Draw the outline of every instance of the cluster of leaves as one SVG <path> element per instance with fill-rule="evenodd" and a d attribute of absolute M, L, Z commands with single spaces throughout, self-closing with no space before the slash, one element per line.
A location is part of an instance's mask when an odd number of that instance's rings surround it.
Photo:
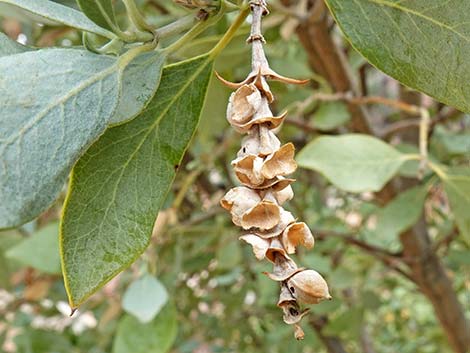
<path fill-rule="evenodd" d="M 316 251 L 297 254 L 299 264 L 318 269 L 329 282 L 334 300 L 314 307 L 303 343 L 293 341 L 290 330 L 283 326 L 274 302 L 278 288 L 260 272 L 270 270 L 254 260 L 248 247 L 236 241 L 239 235 L 216 205 L 225 190 L 235 183 L 227 168 L 239 145 L 239 136 L 234 136 L 223 118 L 229 92 L 210 77 L 212 62 L 206 56 L 164 68 L 158 89 L 158 79 L 164 60 L 160 51 L 139 54 L 128 62 L 125 56 L 98 55 L 78 48 L 42 49 L 24 47 L 0 34 L 1 105 L 14 115 L 1 112 L 0 143 L 6 156 L 22 156 L 22 163 L 6 169 L 9 178 L 0 178 L 0 222 L 22 223 L 36 216 L 58 196 L 61 202 L 65 196 L 61 190 L 76 159 L 62 223 L 62 253 L 73 304 L 77 304 L 146 250 L 139 260 L 89 300 L 71 320 L 62 309 L 65 293 L 60 275 L 59 244 L 59 201 L 36 221 L 0 235 L 0 345 L 5 351 L 42 352 L 167 352 L 172 345 L 175 351 L 311 352 L 326 351 L 322 346 L 326 339 L 342 339 L 346 352 L 362 352 L 370 340 L 377 352 L 451 352 L 431 308 L 411 282 L 355 244 L 359 242 L 394 254 L 400 252 L 399 234 L 413 226 L 425 211 L 428 229 L 435 244 L 444 244 L 438 251 L 452 277 L 454 288 L 468 312 L 470 219 L 469 117 L 461 112 L 433 125 L 423 181 L 399 195 L 384 207 L 374 202 L 372 191 L 380 191 L 389 180 L 417 180 L 422 156 L 417 145 L 399 140 L 382 140 L 366 135 L 350 133 L 351 116 L 342 101 L 317 102 L 301 108 L 297 102 L 316 93 L 329 93 L 328 83 L 320 82 L 319 88 L 272 86 L 279 100 L 277 109 L 289 108 L 305 118 L 302 123 L 315 129 L 298 129 L 295 121 L 287 121 L 280 136 L 302 148 L 297 161 L 305 169 L 297 172 L 292 211 L 310 225 L 316 237 Z M 446 103 L 468 112 L 465 99 L 467 65 L 446 49 L 451 44 L 455 54 L 467 52 L 466 33 L 453 28 L 470 5 L 449 9 L 416 0 L 410 9 L 392 1 L 329 1 L 330 9 L 349 40 L 370 62 L 393 77 Z M 275 70 L 292 76 L 316 78 L 306 65 L 306 53 L 290 31 L 284 14 L 274 11 L 267 25 L 267 53 Z M 243 78 L 249 66 L 245 40 L 248 28 L 244 28 L 215 62 L 215 68 L 227 78 Z M 46 12 L 41 15 L 40 28 L 21 13 L 22 29 L 34 44 L 53 32 L 54 46 L 68 41 L 76 46 L 82 41 L 77 31 L 54 32 Z M 185 60 L 208 52 L 228 28 L 225 20 L 171 56 L 171 60 Z M 58 22 L 105 37 L 114 32 L 107 21 L 87 11 L 80 0 L 82 10 L 92 21 L 74 11 L 74 22 Z M 159 24 L 181 16 L 181 11 L 165 3 L 165 16 L 144 1 L 146 18 Z M 370 66 L 366 82 L 371 94 L 383 94 L 383 81 L 389 89 L 392 81 Z M 25 100 L 35 95 L 35 113 L 42 124 L 30 126 L 32 107 L 25 103 L 23 110 L 6 105 L 12 98 Z M 380 106 L 373 112 L 388 123 L 404 120 L 403 114 Z M 344 41 L 351 68 L 366 64 Z M 1 5 L 36 6 L 43 1 L 0 0 Z M 202 111 L 201 125 L 185 159 L 181 159 Z M 428 108 L 432 117 L 446 108 L 433 102 Z M 125 9 L 115 6 L 115 23 L 122 23 Z M 55 78 L 62 83 L 45 90 L 39 85 Z M 70 93 L 79 81 L 85 89 L 74 98 Z M 2 86 L 4 77 L 15 78 L 14 88 Z M 20 55 L 30 68 L 16 69 Z M 3 188 L 3 184 L 14 179 L 14 189 Z M 75 75 L 66 88 L 65 73 Z M 65 67 L 49 64 L 60 57 Z M 399 22 L 398 36 L 390 36 Z M 87 114 L 73 114 L 81 106 Z M 181 171 L 174 182 L 176 164 Z M 157 210 L 162 209 L 154 228 Z M 393 96 L 393 87 L 384 93 Z M 380 129 L 383 120 L 373 126 Z"/>

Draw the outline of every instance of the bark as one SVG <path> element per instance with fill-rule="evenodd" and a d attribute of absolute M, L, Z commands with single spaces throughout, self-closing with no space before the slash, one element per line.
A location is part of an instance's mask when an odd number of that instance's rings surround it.
<path fill-rule="evenodd" d="M 323 331 L 323 327 L 327 324 L 327 318 L 322 316 L 323 317 L 316 317 L 309 321 L 312 326 L 320 339 L 329 353 L 347 353 L 341 341 L 338 337 L 325 335 L 322 331 Z"/>
<path fill-rule="evenodd" d="M 468 353 L 470 350 L 470 326 L 465 317 L 463 309 L 452 287 L 452 283 L 447 275 L 444 267 L 434 251 L 428 234 L 426 225 L 423 217 L 414 227 L 414 228 L 402 234 L 400 238 L 403 248 L 404 257 L 407 259 L 415 282 L 422 293 L 429 299 L 454 351 L 460 353 Z"/>
<path fill-rule="evenodd" d="M 434 252 L 427 230 L 424 218 L 413 228 L 400 236 L 405 259 L 410 260 L 409 265 L 412 274 L 412 278 L 420 290 L 430 301 L 454 351 L 458 353 L 468 353 L 470 349 L 470 328 L 456 294 L 448 277 L 444 266 Z M 330 36 L 327 11 L 323 2 L 319 0 L 310 0 L 311 14 L 309 18 L 298 25 L 296 32 L 307 53 L 309 60 L 309 64 L 314 71 L 326 78 L 337 92 L 344 92 L 349 91 L 356 95 L 358 94 L 342 54 Z M 352 117 L 351 131 L 373 134 L 366 109 L 349 103 L 348 108 Z M 384 204 L 393 198 L 396 193 L 391 182 L 376 197 Z M 334 343 L 322 339 L 330 352 L 339 352 L 334 350 L 330 351 L 329 344 L 334 348 Z M 289 6 L 292 0 L 282 0 L 283 4 Z"/>

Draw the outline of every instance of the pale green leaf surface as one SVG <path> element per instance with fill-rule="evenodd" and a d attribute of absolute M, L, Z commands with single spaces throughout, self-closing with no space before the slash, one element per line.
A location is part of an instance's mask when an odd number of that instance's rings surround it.
<path fill-rule="evenodd" d="M 145 274 L 145 275 L 132 283 L 127 289 L 123 296 L 122 305 L 123 309 L 130 314 L 134 315 L 140 322 L 145 323 L 150 322 L 157 315 L 168 300 L 168 294 L 163 284 L 150 274 Z"/>
<path fill-rule="evenodd" d="M 29 266 L 46 273 L 57 274 L 61 272 L 59 250 L 59 224 L 54 222 L 49 224 L 45 227 L 36 232 L 28 238 L 25 239 L 15 246 L 11 248 L 6 252 L 6 256 L 10 259 L 16 260 L 25 266 Z"/>
<path fill-rule="evenodd" d="M 344 103 L 340 102 L 326 102 L 321 104 L 318 110 L 314 113 L 312 121 L 315 128 L 325 131 L 331 130 L 336 128 L 348 122 L 350 118 L 350 114 L 347 109 Z"/>
<path fill-rule="evenodd" d="M 27 51 L 34 50 L 33 49 L 23 45 L 13 40 L 3 33 L 0 32 L 0 57 L 22 53 Z"/>
<path fill-rule="evenodd" d="M 383 208 L 377 212 L 377 221 L 375 231 L 384 241 L 391 240 L 410 227 L 417 222 L 423 211 L 423 207 L 427 191 L 426 187 L 422 186 L 417 186 L 405 191 L 397 196 Z"/>
<path fill-rule="evenodd" d="M 158 84 L 163 60 L 158 52 L 153 52 L 131 60 L 133 54 L 129 52 L 119 58 L 97 55 L 84 50 L 70 49 L 44 49 L 0 58 L 0 72 L 5 72 L 0 81 L 0 168 L 0 199 L 5 201 L 0 204 L 0 228 L 14 227 L 32 219 L 48 208 L 56 198 L 66 180 L 69 172 L 76 160 L 83 154 L 90 144 L 102 134 L 115 114 L 116 108 L 139 94 L 135 90 L 142 89 L 142 97 L 138 103 L 118 114 L 122 120 L 128 120 L 124 113 L 135 113 L 135 109 L 144 105 L 144 101 L 149 99 Z M 139 86 L 132 84 L 132 75 L 138 71 L 137 66 L 150 76 Z M 142 78 L 139 72 L 136 78 Z"/>
<path fill-rule="evenodd" d="M 124 70 L 122 80 L 123 88 L 117 109 L 110 121 L 110 125 L 117 125 L 130 120 L 140 113 L 149 102 L 154 95 L 159 85 L 163 66 L 166 56 L 162 51 L 148 53 L 142 54 L 130 63 Z"/>
<path fill-rule="evenodd" d="M 445 175 L 440 175 L 453 212 L 455 217 L 455 220 L 461 234 L 469 245 L 470 243 L 470 171 L 468 168 L 458 167 L 450 168 L 445 170 Z"/>
<path fill-rule="evenodd" d="M 118 273 L 130 265 L 146 248 L 151 237 L 154 221 L 170 187 L 183 154 L 188 145 L 198 123 L 211 73 L 212 62 L 206 56 L 167 67 L 163 72 L 161 83 L 154 98 L 143 113 L 130 122 L 110 129 L 93 145 L 74 167 L 61 226 L 61 249 L 64 277 L 71 305 L 77 306 Z"/>
<path fill-rule="evenodd" d="M 381 189 L 395 174 L 403 163 L 407 160 L 407 156 L 400 153 L 391 146 L 378 139 L 363 134 L 348 134 L 334 137 L 324 136 L 317 138 L 302 149 L 298 155 L 297 160 L 299 166 L 317 171 L 321 173 L 336 186 L 344 190 L 352 192 L 377 191 Z"/>
<path fill-rule="evenodd" d="M 15 16 L 20 20 L 27 17 L 34 21 L 41 22 L 45 24 L 53 25 L 58 23 L 85 31 L 93 33 L 110 38 L 115 38 L 115 35 L 111 32 L 97 25 L 82 13 L 69 7 L 47 0 L 0 0 L 0 13 L 7 10 L 14 11 Z"/>
<path fill-rule="evenodd" d="M 470 111 L 470 61 L 466 59 L 470 56 L 470 24 L 468 17 L 470 6 L 470 1 L 415 0 L 411 1 L 393 0 L 325 0 L 343 32 L 352 45 L 376 67 L 408 86 L 421 91 L 447 104 L 454 106 L 463 111 Z"/>
<path fill-rule="evenodd" d="M 112 25 L 116 26 L 116 20 L 111 0 L 77 0 L 78 5 L 85 15 L 101 27 L 113 31 Z"/>
<path fill-rule="evenodd" d="M 117 105 L 119 90 L 118 64 L 115 58 L 97 55 L 86 51 L 71 49 L 45 49 L 0 58 L 0 71 L 2 75 L 0 82 L 0 174 L 0 228 L 17 226 L 33 218 L 43 211 L 54 201 L 63 185 L 73 164 L 85 150 L 87 146 L 103 132 Z"/>
<path fill-rule="evenodd" d="M 112 353 L 165 353 L 169 351 L 176 338 L 178 328 L 177 323 L 176 310 L 173 303 L 168 303 L 156 317 L 150 323 L 140 323 L 137 319 L 130 315 L 126 315 L 120 319 L 114 341 Z"/>

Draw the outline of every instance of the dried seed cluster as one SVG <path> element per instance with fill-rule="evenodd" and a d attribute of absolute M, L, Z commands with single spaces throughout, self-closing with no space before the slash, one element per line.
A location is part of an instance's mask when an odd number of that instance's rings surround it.
<path fill-rule="evenodd" d="M 252 19 L 251 33 L 248 42 L 252 44 L 252 71 L 242 83 L 228 82 L 219 76 L 222 82 L 236 90 L 230 97 L 227 109 L 227 119 L 235 130 L 246 135 L 236 158 L 232 163 L 236 175 L 242 185 L 229 190 L 221 201 L 221 205 L 231 213 L 233 223 L 242 228 L 247 232 L 239 238 L 252 246 L 255 257 L 259 260 L 266 259 L 273 263 L 273 273 L 265 273 L 271 279 L 280 283 L 281 288 L 278 305 L 283 311 L 283 318 L 286 323 L 295 325 L 295 336 L 299 339 L 303 338 L 303 332 L 298 324 L 309 309 L 301 310 L 300 304 L 315 304 L 325 299 L 331 299 L 327 284 L 320 274 L 313 270 L 299 268 L 289 255 L 294 253 L 299 244 L 311 249 L 314 245 L 314 239 L 310 230 L 305 223 L 297 221 L 291 213 L 282 208 L 283 204 L 294 197 L 291 183 L 295 180 L 285 177 L 294 172 L 297 167 L 294 157 L 295 149 L 292 143 L 281 144 L 274 131 L 281 125 L 286 115 L 274 116 L 269 105 L 275 100 L 266 80 L 277 80 L 287 83 L 302 84 L 307 82 L 284 77 L 276 73 L 270 68 L 263 49 L 264 38 L 261 33 L 261 17 L 267 13 L 266 3 L 262 0 L 251 1 Z"/>

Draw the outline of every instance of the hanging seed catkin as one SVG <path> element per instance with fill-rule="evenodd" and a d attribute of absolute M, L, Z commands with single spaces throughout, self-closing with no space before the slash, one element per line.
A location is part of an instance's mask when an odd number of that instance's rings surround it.
<path fill-rule="evenodd" d="M 268 80 L 275 80 L 292 84 L 303 84 L 307 82 L 281 76 L 270 68 L 263 48 L 264 39 L 261 30 L 261 19 L 268 11 L 264 0 L 255 0 L 250 3 L 252 14 L 251 32 L 247 42 L 252 44 L 252 70 L 246 79 L 240 83 L 229 82 L 217 75 L 222 82 L 231 88 L 236 90 L 230 97 L 227 109 L 227 119 L 233 128 L 240 133 L 246 135 L 242 142 L 242 146 L 232 164 L 235 174 L 242 185 L 229 190 L 221 201 L 221 206 L 230 212 L 233 223 L 243 229 L 246 233 L 239 238 L 251 245 L 255 256 L 259 260 L 268 259 L 273 265 L 273 272 L 265 274 L 271 279 L 280 283 L 280 296 L 277 304 L 283 311 L 283 319 L 288 324 L 295 325 L 295 338 L 301 339 L 305 336 L 298 323 L 309 309 L 301 309 L 301 304 L 315 304 L 326 299 L 331 299 L 327 284 L 321 275 L 315 271 L 298 267 L 289 255 L 294 254 L 298 245 L 313 249 L 314 239 L 310 230 L 305 223 L 296 221 L 292 213 L 285 210 L 282 205 L 294 197 L 291 183 L 295 180 L 286 177 L 296 171 L 297 165 L 294 159 L 295 148 L 292 143 L 281 144 L 274 132 L 282 123 L 287 113 L 274 116 L 269 106 L 275 99 L 268 85 Z"/>

